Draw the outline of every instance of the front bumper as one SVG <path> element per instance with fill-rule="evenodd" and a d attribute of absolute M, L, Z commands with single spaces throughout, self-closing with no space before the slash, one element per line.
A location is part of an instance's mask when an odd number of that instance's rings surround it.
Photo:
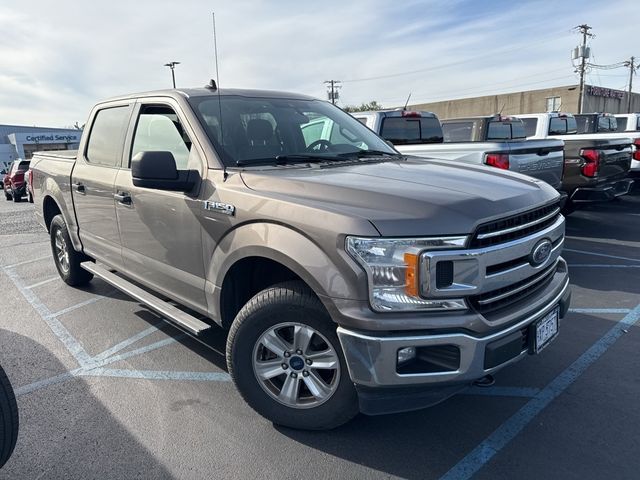
<path fill-rule="evenodd" d="M 630 190 L 634 182 L 632 179 L 626 178 L 623 179 L 592 187 L 581 187 L 576 189 L 571 195 L 571 201 L 578 203 L 585 203 L 607 201 L 613 200 L 615 198 L 627 194 Z"/>
<path fill-rule="evenodd" d="M 546 288 L 544 306 L 501 329 L 482 336 L 463 332 L 424 334 L 412 335 L 407 332 L 402 332 L 397 335 L 372 335 L 339 327 L 338 334 L 347 362 L 350 375 L 353 382 L 362 387 L 424 386 L 449 386 L 457 384 L 467 384 L 494 372 L 528 354 L 528 346 L 522 344 L 522 336 L 529 326 L 559 305 L 561 318 L 565 315 L 569 307 L 571 293 L 568 284 L 568 276 L 566 271 L 555 273 L 556 279 Z M 397 351 L 406 347 L 430 347 L 455 348 L 459 350 L 459 357 L 457 368 L 440 371 L 413 373 L 399 373 L 397 365 Z M 514 350 L 514 343 L 519 346 Z"/>

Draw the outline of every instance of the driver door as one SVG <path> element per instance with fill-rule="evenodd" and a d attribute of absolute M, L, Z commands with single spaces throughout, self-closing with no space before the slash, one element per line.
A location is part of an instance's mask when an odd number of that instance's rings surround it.
<path fill-rule="evenodd" d="M 192 191 L 187 193 L 134 186 L 130 170 L 131 158 L 141 151 L 168 151 L 173 154 L 178 169 L 194 169 L 199 171 L 201 178 L 204 172 L 203 158 L 192 142 L 193 135 L 185 129 L 186 123 L 180 116 L 178 107 L 163 98 L 163 102 L 141 103 L 138 108 L 129 153 L 125 158 L 125 163 L 118 173 L 115 184 L 117 219 L 121 237 L 124 268 L 128 274 L 142 283 L 200 312 L 207 312 L 204 290 L 205 282 L 204 264 L 202 253 L 202 235 L 199 215 L 202 207 L 198 199 L 199 183 Z"/>

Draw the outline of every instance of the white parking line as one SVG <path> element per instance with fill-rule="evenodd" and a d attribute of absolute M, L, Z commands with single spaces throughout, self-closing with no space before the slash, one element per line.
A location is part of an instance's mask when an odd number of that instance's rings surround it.
<path fill-rule="evenodd" d="M 33 263 L 44 260 L 52 258 L 51 254 L 48 255 L 24 261 L 10 265 L 4 266 L 5 269 L 13 268 L 31 263 Z"/>
<path fill-rule="evenodd" d="M 25 288 L 30 289 L 32 289 L 43 285 L 54 281 L 60 278 L 58 275 L 57 275 L 50 278 L 33 284 L 25 287 Z"/>
<path fill-rule="evenodd" d="M 199 381 L 222 382 L 227 382 L 231 380 L 230 374 L 223 372 L 194 372 L 172 371 L 126 370 L 128 369 L 109 369 L 99 368 L 81 373 L 85 376 L 93 376 L 127 378 L 158 380 L 180 380 Z"/>
<path fill-rule="evenodd" d="M 83 307 L 94 303 L 110 296 L 117 292 L 117 290 L 111 290 L 103 295 L 94 294 L 95 296 L 84 301 L 66 308 L 54 313 L 51 313 L 49 316 L 53 318 L 56 318 L 63 315 Z"/>
<path fill-rule="evenodd" d="M 124 340 L 92 358 L 96 361 L 103 360 L 117 353 L 125 348 L 150 335 L 158 331 L 160 326 L 166 322 L 162 322 L 148 328 L 129 338 Z"/>

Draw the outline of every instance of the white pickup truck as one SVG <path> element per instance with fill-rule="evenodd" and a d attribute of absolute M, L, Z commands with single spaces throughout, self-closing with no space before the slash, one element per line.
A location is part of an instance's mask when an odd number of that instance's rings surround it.
<path fill-rule="evenodd" d="M 640 113 L 631 113 L 627 114 L 618 114 L 614 115 L 617 122 L 617 132 L 622 132 L 629 135 L 633 139 L 632 152 L 633 150 L 630 172 L 636 175 L 640 174 Z"/>
<path fill-rule="evenodd" d="M 563 141 L 554 139 L 536 140 L 526 140 L 522 121 L 513 118 L 499 115 L 443 120 L 442 125 L 436 115 L 430 112 L 401 110 L 383 111 L 357 112 L 353 116 L 393 145 L 402 153 L 421 157 L 445 159 L 468 164 L 485 165 L 521 173 L 545 181 L 556 189 L 560 189 L 563 166 Z"/>

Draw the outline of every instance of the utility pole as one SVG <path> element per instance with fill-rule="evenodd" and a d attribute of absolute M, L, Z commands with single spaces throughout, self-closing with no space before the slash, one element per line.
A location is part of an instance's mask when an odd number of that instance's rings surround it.
<path fill-rule="evenodd" d="M 632 88 L 633 76 L 635 71 L 638 67 L 634 66 L 635 57 L 633 55 L 629 61 L 625 61 L 624 65 L 630 68 L 629 84 L 628 93 L 628 104 L 627 108 L 628 112 L 626 113 L 632 113 L 631 104 L 632 106 Z"/>
<path fill-rule="evenodd" d="M 581 59 L 581 63 L 579 69 L 580 76 L 579 95 L 578 113 L 582 113 L 584 102 L 584 79 L 586 68 L 587 58 L 589 58 L 589 53 L 586 45 L 587 37 L 593 37 L 593 34 L 589 33 L 592 27 L 591 27 L 586 24 L 583 24 L 576 27 L 580 32 L 583 36 L 581 45 L 578 52 Z"/>
<path fill-rule="evenodd" d="M 341 87 L 341 81 L 337 80 L 328 80 L 323 83 L 327 85 L 328 91 L 328 97 L 335 106 L 336 101 L 339 97 L 338 89 L 342 88 Z"/>
<path fill-rule="evenodd" d="M 180 62 L 173 61 L 165 64 L 163 65 L 171 69 L 172 79 L 173 88 L 175 89 L 176 88 L 175 75 L 174 70 L 176 65 L 180 64 Z"/>

